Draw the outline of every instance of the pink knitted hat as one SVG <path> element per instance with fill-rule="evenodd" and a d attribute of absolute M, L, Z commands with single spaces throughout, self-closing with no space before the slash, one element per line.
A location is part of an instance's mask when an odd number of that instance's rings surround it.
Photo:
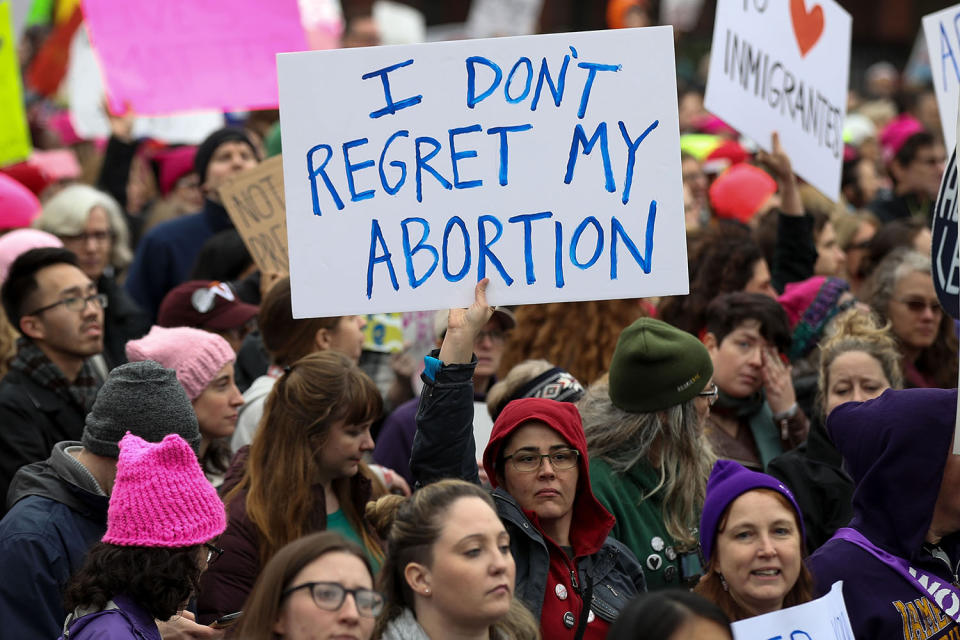
<path fill-rule="evenodd" d="M 165 367 L 175 370 L 178 380 L 185 390 L 191 401 L 195 400 L 213 380 L 221 369 L 227 364 L 235 360 L 235 354 L 227 341 L 219 335 L 198 329 L 185 327 L 168 328 L 153 326 L 146 336 L 138 340 L 129 341 L 126 346 L 127 359 L 132 362 L 147 360 L 153 360 Z"/>
<path fill-rule="evenodd" d="M 203 544 L 219 536 L 226 528 L 225 509 L 215 490 L 205 477 L 190 445 L 177 434 L 167 435 L 160 443 L 150 443 L 128 432 L 120 441 L 116 480 L 109 501 L 107 530 L 101 541 L 115 545 L 149 547 L 187 547 Z"/>
<path fill-rule="evenodd" d="M 5 280 L 10 266 L 17 257 L 29 250 L 37 248 L 54 247 L 63 247 L 62 241 L 54 235 L 37 229 L 24 228 L 12 230 L 0 237 L 0 283 Z"/>

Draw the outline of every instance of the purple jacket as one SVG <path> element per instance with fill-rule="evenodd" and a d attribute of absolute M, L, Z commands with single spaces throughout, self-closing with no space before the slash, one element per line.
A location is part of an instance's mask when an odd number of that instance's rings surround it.
<path fill-rule="evenodd" d="M 410 468 L 410 460 L 414 436 L 416 432 L 416 417 L 419 404 L 419 396 L 400 404 L 385 420 L 376 441 L 373 458 L 376 463 L 400 473 L 412 488 L 414 481 Z"/>
<path fill-rule="evenodd" d="M 832 412 L 827 421 L 827 431 L 844 458 L 844 466 L 856 484 L 853 502 L 854 515 L 850 525 L 880 549 L 907 561 L 911 566 L 955 584 L 960 550 L 960 532 L 943 537 L 939 548 L 950 560 L 934 557 L 924 539 L 929 530 L 948 454 L 952 449 L 958 390 L 912 389 L 899 391 L 888 390 L 877 399 L 861 403 L 846 403 Z M 857 639 L 926 640 L 956 638 L 960 630 L 919 588 L 859 546 L 834 536 L 807 560 L 815 580 L 817 595 L 825 594 L 836 580 L 844 580 L 843 592 L 852 626 Z"/>
<path fill-rule="evenodd" d="M 66 632 L 57 640 L 162 640 L 155 621 L 144 609 L 129 599 L 122 596 L 117 596 L 112 600 L 116 607 L 84 615 L 71 621 Z"/>

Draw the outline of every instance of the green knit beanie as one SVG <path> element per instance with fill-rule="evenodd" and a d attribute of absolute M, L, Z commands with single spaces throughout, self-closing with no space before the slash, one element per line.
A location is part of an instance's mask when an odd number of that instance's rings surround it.
<path fill-rule="evenodd" d="M 703 390 L 713 374 L 712 361 L 706 348 L 696 337 L 662 321 L 650 318 L 640 318 L 621 332 L 611 363 L 609 373 L 609 395 L 612 403 L 622 410 L 633 413 L 646 413 L 662 410 L 682 404 L 695 397 Z"/>

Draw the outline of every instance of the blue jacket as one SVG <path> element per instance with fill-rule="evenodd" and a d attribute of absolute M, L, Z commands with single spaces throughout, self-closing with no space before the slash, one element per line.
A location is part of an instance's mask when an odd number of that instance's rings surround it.
<path fill-rule="evenodd" d="M 108 497 L 89 491 L 95 483 L 68 458 L 67 447 L 80 446 L 80 442 L 62 442 L 57 444 L 48 460 L 23 467 L 14 478 L 9 495 L 10 510 L 0 522 L 0 565 L 3 578 L 0 583 L 0 640 L 19 640 L 27 638 L 56 638 L 68 613 L 63 608 L 62 591 L 71 575 L 80 567 L 90 546 L 100 540 L 106 529 Z"/>
<path fill-rule="evenodd" d="M 73 614 L 66 624 L 66 629 L 58 640 L 161 640 L 161 636 L 154 620 L 144 609 L 131 600 L 122 596 L 115 596 L 104 610 L 79 615 Z"/>
<path fill-rule="evenodd" d="M 208 239 L 216 233 L 233 227 L 228 214 L 221 205 L 205 200 L 204 207 L 200 212 L 174 219 L 158 225 L 147 233 L 140 241 L 133 262 L 130 266 L 125 284 L 126 291 L 151 319 L 155 319 L 160 305 L 165 295 L 177 285 L 187 280 L 199 252 Z"/>

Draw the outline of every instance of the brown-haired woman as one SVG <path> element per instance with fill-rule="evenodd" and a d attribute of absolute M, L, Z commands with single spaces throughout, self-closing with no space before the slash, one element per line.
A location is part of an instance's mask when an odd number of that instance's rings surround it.
<path fill-rule="evenodd" d="M 311 532 L 333 529 L 361 545 L 375 566 L 383 559 L 380 543 L 362 515 L 364 507 L 373 494 L 374 486 L 362 457 L 374 447 L 369 428 L 383 407 L 379 391 L 369 377 L 349 358 L 333 351 L 311 354 L 297 361 L 278 379 L 266 403 L 263 420 L 251 446 L 238 451 L 223 487 L 228 513 L 228 526 L 220 545 L 226 550 L 225 561 L 205 576 L 199 604 L 200 619 L 206 622 L 239 610 L 262 568 L 282 546 Z"/>
<path fill-rule="evenodd" d="M 324 638 L 351 637 L 367 640 L 371 637 L 376 619 L 383 607 L 384 597 L 373 589 L 373 576 L 370 563 L 362 549 L 336 533 L 328 531 L 309 535 L 285 546 L 267 563 L 243 608 L 243 615 L 234 636 L 246 640 L 316 640 L 321 632 Z"/>

